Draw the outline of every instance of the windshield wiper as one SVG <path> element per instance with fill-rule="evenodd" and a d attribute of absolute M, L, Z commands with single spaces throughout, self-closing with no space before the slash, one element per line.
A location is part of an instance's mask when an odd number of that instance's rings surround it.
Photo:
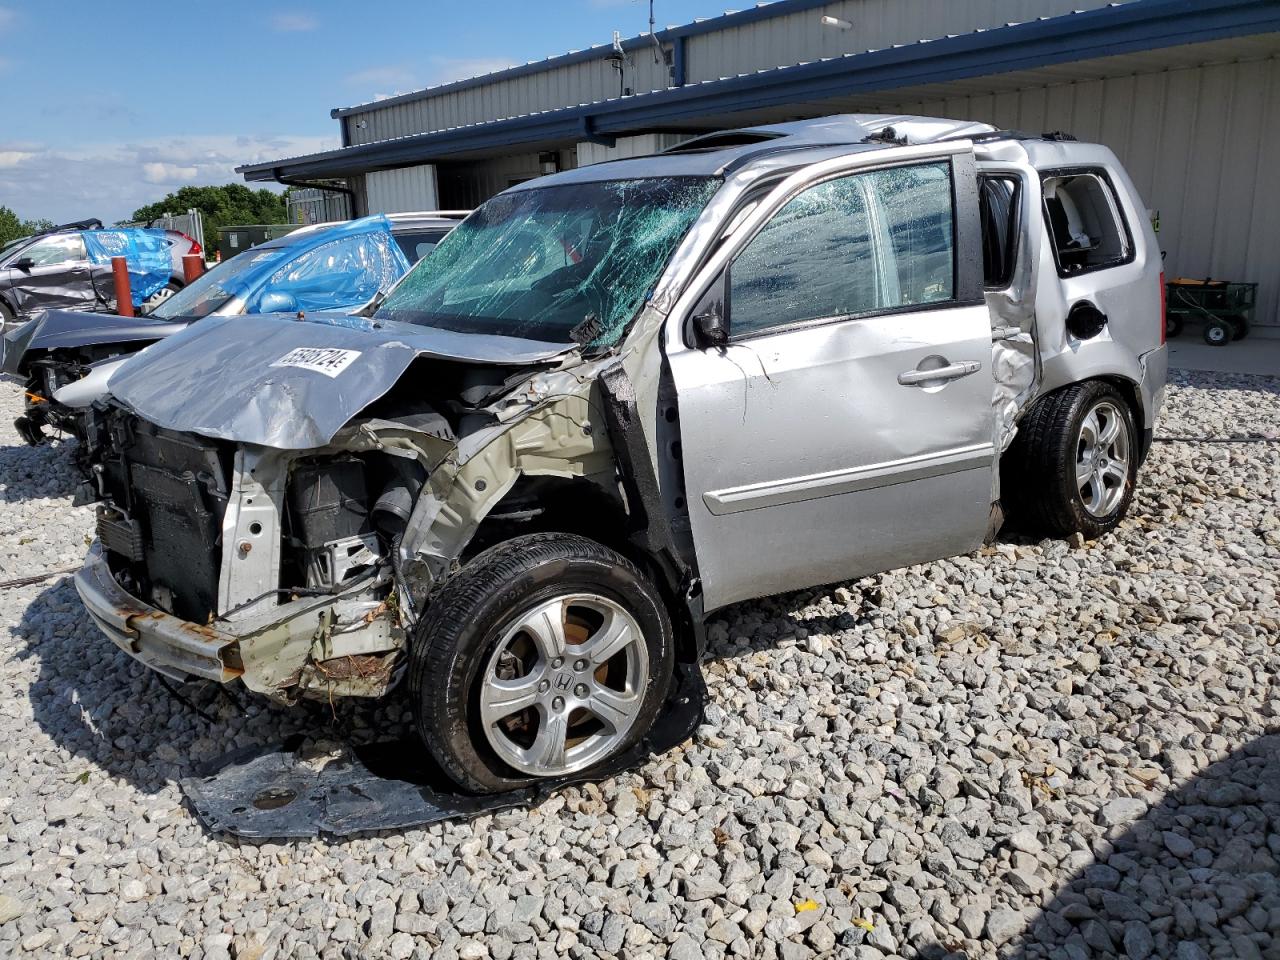
<path fill-rule="evenodd" d="M 598 316 L 594 313 L 588 313 L 581 322 L 573 327 L 569 332 L 569 337 L 580 346 L 585 347 L 598 338 L 602 332 Z"/>

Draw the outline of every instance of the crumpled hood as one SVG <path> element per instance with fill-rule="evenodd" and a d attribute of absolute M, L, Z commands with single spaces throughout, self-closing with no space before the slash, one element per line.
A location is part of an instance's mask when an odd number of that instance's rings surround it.
<path fill-rule="evenodd" d="M 209 318 L 154 345 L 124 365 L 110 379 L 110 393 L 143 418 L 162 427 L 232 441 L 284 449 L 312 449 L 326 445 L 349 420 L 391 388 L 417 356 L 429 356 L 503 365 L 530 365 L 545 362 L 567 352 L 572 347 L 506 337 L 458 334 L 424 327 L 336 314 L 314 313 L 300 321 L 288 313 Z"/>
<path fill-rule="evenodd" d="M 136 342 L 145 344 L 171 335 L 186 328 L 189 322 L 174 322 L 122 317 L 118 315 L 64 310 L 49 310 L 34 315 L 31 320 L 5 334 L 0 368 L 5 374 L 20 375 L 25 372 L 27 362 L 38 354 L 54 349 Z"/>

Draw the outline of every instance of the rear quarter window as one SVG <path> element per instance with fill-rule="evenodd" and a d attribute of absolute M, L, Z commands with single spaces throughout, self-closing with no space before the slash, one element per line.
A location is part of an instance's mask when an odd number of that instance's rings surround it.
<path fill-rule="evenodd" d="M 1064 277 L 1112 267 L 1129 262 L 1133 259 L 1132 235 L 1124 218 L 1113 186 L 1103 170 L 1083 169 L 1048 173 L 1042 176 L 1044 212 L 1060 275 Z"/>

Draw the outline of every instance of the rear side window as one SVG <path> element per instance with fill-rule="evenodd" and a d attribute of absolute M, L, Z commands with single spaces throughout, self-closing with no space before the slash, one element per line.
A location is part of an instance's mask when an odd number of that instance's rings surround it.
<path fill-rule="evenodd" d="M 952 300 L 954 284 L 954 217 L 949 163 L 935 163 L 875 171 L 831 180 L 810 187 L 791 199 L 735 258 L 730 270 L 730 323 L 733 337 L 749 336 L 808 322 L 854 316 Z"/>
<path fill-rule="evenodd" d="M 394 234 L 395 240 L 411 264 L 415 264 L 432 251 L 449 231 L 443 230 L 430 230 Z"/>
<path fill-rule="evenodd" d="M 993 289 L 1005 288 L 1011 281 L 1018 250 L 1020 193 L 1018 178 L 1011 176 L 983 176 L 979 182 L 979 201 L 983 248 L 984 286 Z"/>
<path fill-rule="evenodd" d="M 1130 235 L 1109 182 L 1101 171 L 1083 171 L 1043 177 L 1043 190 L 1045 215 L 1054 248 L 1060 275 L 1067 276 L 1127 263 L 1132 257 Z"/>

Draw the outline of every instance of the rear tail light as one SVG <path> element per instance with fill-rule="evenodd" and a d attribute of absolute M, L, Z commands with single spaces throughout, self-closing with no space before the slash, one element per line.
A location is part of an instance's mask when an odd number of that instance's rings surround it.
<path fill-rule="evenodd" d="M 1165 275 L 1162 270 L 1159 276 L 1160 302 L 1161 306 L 1159 320 L 1159 341 L 1162 346 L 1166 343 L 1167 323 L 1167 290 L 1165 280 Z"/>
<path fill-rule="evenodd" d="M 203 250 L 202 246 L 193 238 L 185 234 L 181 234 L 190 244 L 189 254 L 202 254 Z"/>

